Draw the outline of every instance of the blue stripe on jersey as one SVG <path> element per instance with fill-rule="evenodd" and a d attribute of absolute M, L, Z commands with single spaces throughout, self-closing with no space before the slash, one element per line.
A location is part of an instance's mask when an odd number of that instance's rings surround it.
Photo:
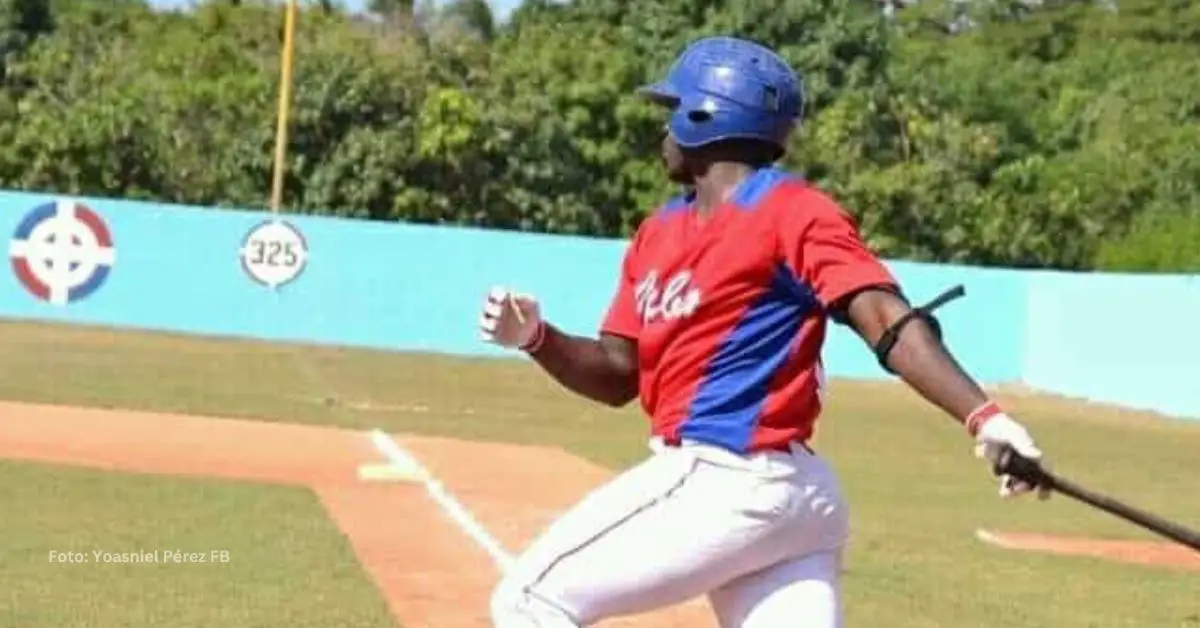
<path fill-rule="evenodd" d="M 751 175 L 738 187 L 735 193 L 730 199 L 733 204 L 744 210 L 751 210 L 758 207 L 762 199 L 780 183 L 787 181 L 799 181 L 800 177 L 774 166 L 761 168 Z"/>
<path fill-rule="evenodd" d="M 680 195 L 671 198 L 661 206 L 657 213 L 660 215 L 667 215 L 681 210 L 685 210 L 689 208 L 694 196 L 694 192 Z"/>
<path fill-rule="evenodd" d="M 692 401 L 688 416 L 680 427 L 680 437 L 717 445 L 739 452 L 746 452 L 750 444 L 772 381 L 786 360 L 803 320 L 819 306 L 812 289 L 783 264 L 778 264 L 769 288 L 744 314 L 733 330 L 720 345 L 707 367 L 706 374 Z"/>
<path fill-rule="evenodd" d="M 779 183 L 787 181 L 801 181 L 802 179 L 794 174 L 774 166 L 768 166 L 760 169 L 747 177 L 737 188 L 730 200 L 732 204 L 743 210 L 755 209 L 766 195 Z M 671 198 L 655 212 L 659 215 L 669 215 L 679 211 L 689 209 L 697 194 L 693 190 Z"/>

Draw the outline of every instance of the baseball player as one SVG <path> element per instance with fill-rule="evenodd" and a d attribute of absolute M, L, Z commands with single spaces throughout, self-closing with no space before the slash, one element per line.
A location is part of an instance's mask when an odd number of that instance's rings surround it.
<path fill-rule="evenodd" d="M 573 336 L 543 320 L 536 297 L 495 287 L 486 298 L 480 323 L 483 340 L 525 352 L 566 389 L 613 407 L 638 399 L 650 418 L 652 456 L 593 492 L 551 526 L 519 557 L 492 594 L 491 615 L 497 628 L 573 628 L 707 596 L 722 628 L 841 627 L 839 576 L 848 534 L 847 505 L 832 468 L 807 445 L 824 402 L 821 351 L 829 320 L 851 326 L 875 352 L 882 365 L 959 422 L 976 442 L 976 456 L 994 458 L 1004 445 L 1033 460 L 1042 456 L 1029 434 L 982 391 L 948 353 L 930 307 L 911 308 L 894 277 L 865 246 L 851 217 L 831 198 L 775 165 L 803 112 L 803 81 L 775 52 L 745 40 L 718 36 L 695 41 L 680 55 L 663 80 L 639 91 L 670 111 L 661 155 L 668 177 L 688 190 L 645 219 L 627 248 L 613 299 L 596 338 Z M 1002 497 L 1036 489 L 1001 477 Z"/>

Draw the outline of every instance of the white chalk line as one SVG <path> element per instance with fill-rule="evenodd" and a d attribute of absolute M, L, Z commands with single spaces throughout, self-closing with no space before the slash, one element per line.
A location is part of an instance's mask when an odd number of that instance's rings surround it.
<path fill-rule="evenodd" d="M 1001 535 L 982 528 L 977 528 L 974 535 L 977 539 L 987 544 L 1006 549 L 1014 549 L 1013 544 L 1004 539 Z"/>
<path fill-rule="evenodd" d="M 503 573 L 509 571 L 514 561 L 513 557 L 475 518 L 464 505 L 460 502 L 413 455 L 402 448 L 396 441 L 383 431 L 376 429 L 370 433 L 372 442 L 383 456 L 392 464 L 412 471 L 416 480 L 422 484 L 431 498 L 437 503 L 451 520 L 482 549 L 486 552 Z"/>

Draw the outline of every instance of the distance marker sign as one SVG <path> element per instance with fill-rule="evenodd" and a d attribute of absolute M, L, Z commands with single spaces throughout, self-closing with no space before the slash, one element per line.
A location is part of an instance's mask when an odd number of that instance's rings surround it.
<path fill-rule="evenodd" d="M 240 258 L 243 269 L 254 281 L 273 289 L 287 284 L 297 279 L 306 267 L 308 255 L 307 243 L 301 233 L 294 225 L 279 219 L 271 219 L 258 224 L 246 234 L 240 252 Z"/>

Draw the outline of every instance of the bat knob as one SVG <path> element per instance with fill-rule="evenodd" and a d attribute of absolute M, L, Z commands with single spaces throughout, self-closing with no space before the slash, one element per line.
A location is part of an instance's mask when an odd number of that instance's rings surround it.
<path fill-rule="evenodd" d="M 1053 486 L 1053 479 L 1048 472 L 1043 469 L 1038 461 L 1022 456 L 1010 446 L 1005 445 L 1001 450 L 993 466 L 993 472 L 998 476 L 1008 475 L 1032 486 Z"/>

